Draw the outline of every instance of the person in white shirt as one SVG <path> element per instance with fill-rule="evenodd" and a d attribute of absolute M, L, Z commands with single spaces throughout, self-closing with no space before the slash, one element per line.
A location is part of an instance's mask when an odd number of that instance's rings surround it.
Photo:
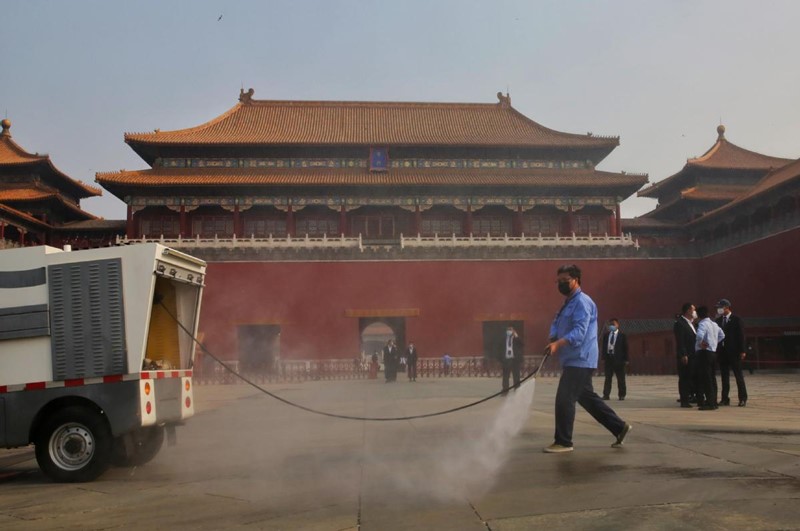
<path fill-rule="evenodd" d="M 699 409 L 704 410 L 714 410 L 718 408 L 717 401 L 717 389 L 715 373 L 716 350 L 718 345 L 725 337 L 724 331 L 708 316 L 708 309 L 705 305 L 697 308 L 698 320 L 695 345 L 696 367 L 696 385 Z"/>

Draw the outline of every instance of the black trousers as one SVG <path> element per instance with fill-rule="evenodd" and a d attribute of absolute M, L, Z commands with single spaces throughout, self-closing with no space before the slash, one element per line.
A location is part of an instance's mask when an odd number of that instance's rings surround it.
<path fill-rule="evenodd" d="M 737 387 L 738 397 L 740 401 L 746 401 L 748 397 L 742 370 L 742 362 L 738 354 L 729 355 L 723 353 L 718 356 L 718 362 L 720 370 L 721 382 L 721 397 L 722 401 L 729 401 L 730 383 L 730 372 L 732 369 Z"/>
<path fill-rule="evenodd" d="M 715 373 L 715 360 L 716 356 L 714 352 L 709 350 L 700 350 L 695 353 L 695 386 L 698 399 L 698 405 L 705 405 L 716 406 L 717 402 L 717 389 Z"/>
<path fill-rule="evenodd" d="M 410 361 L 407 366 L 407 370 L 408 378 L 411 380 L 415 380 L 417 376 L 417 367 L 416 362 L 412 362 Z"/>
<path fill-rule="evenodd" d="M 603 397 L 609 399 L 612 387 L 612 381 L 615 374 L 617 378 L 618 396 L 621 400 L 626 397 L 626 364 L 623 362 L 618 363 L 612 359 L 607 359 L 605 362 L 605 379 L 603 391 Z"/>
<path fill-rule="evenodd" d="M 579 404 L 596 420 L 615 436 L 620 435 L 626 423 L 593 391 L 592 382 L 593 368 L 564 367 L 560 378 L 556 396 L 555 409 L 555 443 L 564 446 L 573 446 L 572 440 L 574 421 L 576 410 L 575 403 Z"/>
<path fill-rule="evenodd" d="M 507 359 L 503 358 L 503 366 L 502 387 L 503 391 L 509 391 L 509 377 L 513 375 L 513 383 L 515 388 L 519 387 L 521 377 L 520 372 L 520 361 L 516 358 Z"/>
<path fill-rule="evenodd" d="M 692 373 L 693 371 L 694 359 L 694 355 L 688 356 L 688 364 L 682 364 L 682 358 L 677 358 L 677 368 L 679 391 L 680 400 L 681 404 L 688 404 L 690 398 L 694 393 L 694 386 Z"/>

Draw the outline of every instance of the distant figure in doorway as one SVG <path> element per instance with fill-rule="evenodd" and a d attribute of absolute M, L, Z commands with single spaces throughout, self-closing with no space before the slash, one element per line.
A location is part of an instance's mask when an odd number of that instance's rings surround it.
<path fill-rule="evenodd" d="M 603 393 L 603 400 L 609 400 L 612 387 L 612 381 L 615 374 L 617 378 L 618 394 L 619 400 L 625 400 L 626 396 L 626 370 L 629 362 L 627 337 L 620 329 L 620 324 L 618 318 L 613 318 L 608 321 L 607 327 L 607 331 L 603 336 L 601 343 L 601 350 L 605 364 L 605 379 Z"/>
<path fill-rule="evenodd" d="M 507 394 L 509 390 L 509 384 L 510 376 L 513 377 L 513 386 L 516 390 L 520 385 L 520 372 L 523 359 L 523 343 L 513 326 L 509 324 L 507 328 L 502 349 L 500 358 L 503 366 L 502 381 L 502 390 L 503 394 Z"/>
<path fill-rule="evenodd" d="M 729 406 L 730 402 L 729 396 L 730 388 L 730 371 L 733 371 L 738 393 L 738 407 L 745 407 L 748 397 L 742 370 L 742 363 L 746 357 L 744 327 L 742 319 L 737 315 L 732 314 L 730 301 L 726 299 L 720 299 L 717 304 L 717 312 L 719 316 L 716 321 L 725 334 L 725 338 L 717 350 L 717 358 L 720 370 L 721 382 L 721 398 L 720 405 Z"/>
<path fill-rule="evenodd" d="M 417 369 L 418 353 L 415 344 L 411 341 L 406 351 L 407 373 L 409 382 L 415 382 L 417 375 Z"/>
<path fill-rule="evenodd" d="M 680 407 L 685 408 L 691 408 L 691 401 L 694 388 L 693 379 L 693 367 L 695 359 L 695 350 L 696 331 L 693 322 L 697 317 L 696 307 L 691 303 L 684 303 L 681 309 L 681 315 L 677 317 L 673 330 L 676 347 Z"/>
<path fill-rule="evenodd" d="M 386 383 L 392 382 L 396 381 L 399 356 L 397 348 L 393 339 L 387 341 L 387 343 L 383 350 L 384 367 Z"/>
<path fill-rule="evenodd" d="M 369 368 L 369 379 L 377 379 L 377 376 L 379 368 L 378 356 L 377 352 L 371 356 Z"/>

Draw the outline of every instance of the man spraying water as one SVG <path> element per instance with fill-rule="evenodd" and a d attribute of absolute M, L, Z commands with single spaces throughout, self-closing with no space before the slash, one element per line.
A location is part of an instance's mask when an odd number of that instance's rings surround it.
<path fill-rule="evenodd" d="M 546 349 L 552 355 L 558 354 L 562 371 L 556 395 L 555 410 L 555 442 L 543 450 L 547 453 L 562 453 L 574 451 L 572 440 L 576 402 L 617 438 L 611 447 L 620 448 L 632 426 L 622 420 L 592 389 L 592 375 L 598 364 L 597 309 L 593 300 L 581 290 L 581 270 L 575 265 L 563 265 L 557 271 L 558 291 L 567 298 L 551 325 L 549 342 Z"/>

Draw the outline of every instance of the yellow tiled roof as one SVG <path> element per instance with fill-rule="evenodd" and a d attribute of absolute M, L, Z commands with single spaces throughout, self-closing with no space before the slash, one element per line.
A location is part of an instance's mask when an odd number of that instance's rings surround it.
<path fill-rule="evenodd" d="M 502 186 L 573 187 L 588 186 L 607 187 L 620 186 L 637 188 L 647 182 L 647 175 L 604 172 L 590 169 L 570 169 L 566 170 L 538 169 L 422 169 L 412 168 L 392 169 L 386 172 L 371 172 L 365 168 L 327 169 L 253 169 L 191 168 L 159 168 L 146 170 L 98 173 L 95 180 L 102 185 L 179 186 L 206 185 L 210 186 L 243 185 L 324 186 L 441 186 L 465 185 L 470 186 Z"/>
<path fill-rule="evenodd" d="M 297 145 L 393 145 L 556 147 L 614 148 L 619 142 L 618 137 L 599 137 L 558 132 L 534 122 L 514 109 L 505 96 L 497 104 L 459 103 L 388 102 L 301 101 L 255 100 L 243 97 L 233 108 L 216 118 L 199 126 L 180 130 L 125 134 L 125 142 L 146 144 Z"/>

